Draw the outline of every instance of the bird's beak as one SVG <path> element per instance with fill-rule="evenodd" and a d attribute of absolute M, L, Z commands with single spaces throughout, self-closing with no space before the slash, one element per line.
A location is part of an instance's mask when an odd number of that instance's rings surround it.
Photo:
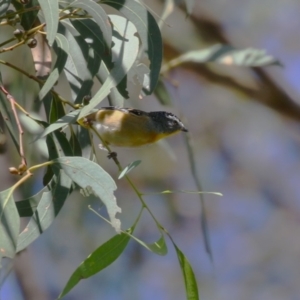
<path fill-rule="evenodd" d="M 185 127 L 182 127 L 181 131 L 188 132 L 188 128 L 187 130 Z"/>

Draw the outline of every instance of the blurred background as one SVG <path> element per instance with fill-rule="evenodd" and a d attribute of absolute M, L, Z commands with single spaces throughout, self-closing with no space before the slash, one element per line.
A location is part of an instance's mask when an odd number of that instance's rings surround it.
<path fill-rule="evenodd" d="M 196 0 L 192 16 L 187 18 L 184 5 L 175 5 L 172 12 L 162 25 L 165 61 L 191 50 L 203 49 L 217 43 L 226 43 L 238 48 L 261 48 L 280 60 L 284 67 L 272 66 L 261 69 L 211 64 L 185 64 L 166 73 L 163 80 L 172 100 L 171 106 L 163 107 L 154 96 L 138 100 L 132 82 L 129 88 L 131 97 L 125 105 L 147 110 L 168 110 L 181 117 L 192 135 L 196 167 L 204 191 L 223 193 L 223 197 L 204 195 L 208 221 L 208 229 L 213 255 L 213 264 L 205 251 L 200 221 L 201 208 L 198 195 L 189 194 L 153 195 L 145 198 L 153 213 L 166 228 L 189 260 L 196 274 L 201 299 L 239 300 L 256 299 L 272 300 L 300 298 L 300 240 L 297 235 L 300 231 L 300 131 L 299 86 L 300 70 L 300 37 L 296 34 L 300 26 L 300 2 L 295 0 L 278 1 L 264 0 Z M 80 195 L 72 194 L 51 227 L 12 263 L 7 261 L 4 266 L 9 272 L 2 272 L 0 299 L 22 300 L 27 287 L 35 291 L 34 299 L 55 299 L 77 266 L 94 250 L 114 234 L 114 230 L 86 207 L 90 204 L 97 210 L 101 208 L 98 201 L 88 203 Z M 114 264 L 95 276 L 79 283 L 64 299 L 68 300 L 91 299 L 104 299 L 179 300 L 185 298 L 183 279 L 174 249 L 170 243 L 168 256 L 156 256 L 132 240 L 124 253 Z M 141 158 L 142 164 L 131 173 L 132 179 L 143 192 L 159 192 L 165 190 L 197 190 L 191 171 L 183 133 L 170 138 L 166 142 L 137 149 L 121 149 L 117 151 L 123 165 Z M 116 195 L 123 212 L 120 216 L 123 230 L 131 226 L 140 208 L 140 202 L 124 180 L 117 181 L 118 174 L 115 165 L 107 159 L 105 153 L 99 152 L 98 157 L 101 164 L 117 182 L 118 188 Z M 36 91 L 30 88 L 30 80 L 7 70 L 4 80 L 17 99 L 30 102 Z M 136 233 L 139 238 L 152 243 L 160 237 L 155 224 L 145 211 Z M 8 139 L 1 149 L 0 164 L 4 171 L 16 158 Z M 5 54 L 5 59 L 19 60 L 26 65 L 30 53 L 21 51 Z M 161 15 L 164 1 L 145 1 L 156 17 Z M 22 191 L 27 196 L 36 192 L 41 186 L 42 173 L 32 184 L 32 190 Z M 1 177 L 1 190 L 12 186 L 3 170 Z M 68 96 L 62 84 L 56 88 Z M 0 39 L 4 40 L 5 32 L 0 32 Z"/>

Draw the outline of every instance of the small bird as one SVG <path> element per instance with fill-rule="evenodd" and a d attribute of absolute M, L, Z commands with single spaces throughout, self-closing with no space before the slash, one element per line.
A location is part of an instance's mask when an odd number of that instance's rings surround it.
<path fill-rule="evenodd" d="M 188 131 L 178 117 L 171 113 L 163 111 L 146 112 L 132 108 L 119 108 L 111 106 L 112 107 L 102 107 L 97 111 L 85 117 L 83 123 L 93 125 L 99 132 L 104 142 L 108 145 L 120 147 L 137 147 L 156 142 L 161 139 L 172 135 L 182 131 L 186 132 Z"/>

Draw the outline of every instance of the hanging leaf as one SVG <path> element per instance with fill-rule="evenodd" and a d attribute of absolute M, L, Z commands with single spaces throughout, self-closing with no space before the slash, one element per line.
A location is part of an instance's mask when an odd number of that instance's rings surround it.
<path fill-rule="evenodd" d="M 64 203 L 69 193 L 71 186 L 72 182 L 70 178 L 65 174 L 61 172 L 58 177 L 59 178 L 54 177 L 53 182 L 49 191 L 44 191 L 35 211 L 26 227 L 20 234 L 17 247 L 17 251 L 21 251 L 25 248 L 41 235 L 52 223 L 58 214 Z"/>
<path fill-rule="evenodd" d="M 177 246 L 171 238 L 172 242 L 176 251 L 178 259 L 182 272 L 184 279 L 185 286 L 186 292 L 186 296 L 187 300 L 199 300 L 199 296 L 197 282 L 192 268 L 187 258 Z"/>
<path fill-rule="evenodd" d="M 148 95 L 152 93 L 157 83 L 159 77 L 162 60 L 162 40 L 160 31 L 158 26 L 155 20 L 148 10 L 142 5 L 136 1 L 129 0 L 119 1 L 105 0 L 100 3 L 106 4 L 113 7 L 121 12 L 129 21 L 133 23 L 137 30 L 142 44 L 144 54 L 147 56 L 150 62 L 150 76 L 149 85 L 146 87 L 144 87 L 144 92 Z"/>
<path fill-rule="evenodd" d="M 68 57 L 69 50 L 69 46 L 68 41 L 63 35 L 57 33 L 56 38 L 56 42 L 54 48 L 55 51 L 57 56 L 57 59 L 53 69 L 50 74 L 39 93 L 39 97 L 41 101 L 45 96 L 52 88 L 55 84 L 59 78 L 61 72 L 62 72 Z"/>
<path fill-rule="evenodd" d="M 2 257 L 6 257 L 13 258 L 16 252 L 19 232 L 20 228 L 20 219 L 15 203 L 12 193 L 13 192 L 12 188 L 11 188 L 4 191 L 0 192 L 0 263 L 2 258 Z"/>
<path fill-rule="evenodd" d="M 64 26 L 59 26 L 59 32 L 65 36 L 69 43 L 69 53 L 64 72 L 67 78 L 72 91 L 72 98 L 75 103 L 81 103 L 84 96 L 90 94 L 90 91 L 93 84 L 93 78 L 98 71 L 100 66 L 101 60 L 96 58 L 95 53 L 93 48 L 89 47 L 87 42 L 79 33 L 69 21 L 65 20 L 61 22 Z"/>
<path fill-rule="evenodd" d="M 61 118 L 59 119 L 54 123 L 50 125 L 39 135 L 37 137 L 35 140 L 35 141 L 39 139 L 44 137 L 50 133 L 63 127 L 69 124 L 75 124 L 79 114 L 80 110 L 76 110 L 67 114 Z"/>
<path fill-rule="evenodd" d="M 116 29 L 118 34 L 114 34 L 113 38 L 114 46 L 112 49 L 113 53 L 114 66 L 110 73 L 109 77 L 105 81 L 103 85 L 91 100 L 87 106 L 83 107 L 80 113 L 79 118 L 83 118 L 85 116 L 103 100 L 110 92 L 112 88 L 117 86 L 121 81 L 130 69 L 136 59 L 139 49 L 139 40 L 135 35 L 136 29 L 131 22 L 122 17 L 114 15 L 110 15 L 111 21 Z"/>
<path fill-rule="evenodd" d="M 126 233 L 124 233 L 115 236 L 105 243 L 98 248 L 87 257 L 74 272 L 71 276 L 69 280 L 61 293 L 58 298 L 59 299 L 63 298 L 66 294 L 78 284 L 80 280 L 88 278 L 93 275 L 99 272 L 114 262 L 123 252 L 129 242 L 130 238 Z M 133 230 L 131 228 L 126 231 L 131 234 Z"/>
<path fill-rule="evenodd" d="M 54 167 L 58 167 L 62 169 L 73 181 L 81 187 L 84 188 L 90 187 L 95 195 L 98 196 L 105 205 L 107 209 L 112 225 L 119 234 L 121 227 L 120 220 L 115 217 L 116 213 L 121 213 L 121 208 L 117 206 L 116 199 L 113 193 L 117 187 L 114 181 L 109 174 L 105 171 L 97 164 L 87 159 L 80 157 L 63 157 L 52 160 Z"/>
<path fill-rule="evenodd" d="M 59 13 L 58 0 L 38 0 L 39 3 L 44 14 L 46 25 L 46 29 L 47 39 L 50 46 L 51 47 L 55 39 L 55 37 L 57 32 L 59 17 Z"/>
<path fill-rule="evenodd" d="M 162 72 L 165 72 L 181 64 L 189 62 L 201 63 L 214 62 L 222 64 L 231 65 L 245 66 L 250 67 L 258 67 L 270 65 L 282 65 L 277 59 L 272 56 L 268 55 L 265 50 L 251 48 L 245 49 L 237 49 L 229 45 L 215 45 L 206 49 L 193 51 L 188 52 L 170 61 L 162 67 Z"/>
<path fill-rule="evenodd" d="M 29 10 L 25 13 L 20 15 L 21 22 L 20 22 L 22 27 L 26 30 L 27 30 L 31 29 L 33 25 L 36 21 L 37 19 L 37 15 L 39 11 L 38 6 L 39 8 L 39 4 L 38 0 L 30 0 L 32 1 L 28 1 L 28 3 L 24 5 L 22 4 L 18 1 L 12 1 L 12 5 L 15 7 L 16 11 L 23 11 L 24 9 Z M 32 10 L 33 7 L 36 7 L 37 9 Z"/>
<path fill-rule="evenodd" d="M 0 9 L 0 16 L 4 15 L 8 9 L 10 4 L 11 0 L 4 0 L 1 2 Z"/>

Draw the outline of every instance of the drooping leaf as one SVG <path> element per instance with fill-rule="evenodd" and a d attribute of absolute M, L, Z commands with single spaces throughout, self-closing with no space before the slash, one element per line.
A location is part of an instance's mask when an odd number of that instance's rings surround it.
<path fill-rule="evenodd" d="M 12 189 L 11 188 L 4 191 L 0 192 L 0 263 L 2 258 L 3 257 L 7 257 L 12 258 L 15 256 L 20 226 L 20 219 L 15 203 L 12 193 Z"/>
<path fill-rule="evenodd" d="M 5 123 L 11 137 L 18 152 L 19 152 L 19 147 L 18 132 L 17 134 L 15 119 L 14 119 L 12 110 L 9 104 L 9 102 L 6 98 L 1 92 L 0 94 L 0 111 L 3 117 L 3 119 Z"/>
<path fill-rule="evenodd" d="M 237 49 L 229 45 L 214 45 L 214 46 L 201 50 L 197 50 L 188 52 L 170 61 L 165 65 L 163 67 L 162 71 L 165 71 L 175 67 L 181 64 L 189 62 L 202 63 L 212 62 L 229 65 L 234 65 L 252 67 L 258 67 L 270 65 L 282 65 L 275 57 L 268 55 L 265 50 L 251 48 L 245 49 Z"/>
<path fill-rule="evenodd" d="M 52 46 L 53 42 L 54 42 L 57 31 L 58 26 L 59 14 L 58 0 L 38 0 L 39 3 L 42 10 L 44 14 L 46 25 L 46 29 L 47 39 L 50 46 Z"/>
<path fill-rule="evenodd" d="M 78 284 L 80 280 L 85 279 L 99 272 L 114 262 L 123 252 L 129 242 L 130 238 L 125 232 L 115 236 L 105 243 L 98 248 L 87 257 L 74 272 L 71 276 L 63 290 L 57 299 L 62 299 L 66 294 Z M 131 228 L 126 231 L 131 234 L 132 230 Z"/>
<path fill-rule="evenodd" d="M 69 47 L 68 40 L 62 35 L 57 33 L 55 41 L 54 49 L 56 53 L 57 59 L 52 71 L 43 86 L 39 93 L 39 97 L 41 101 L 42 100 L 46 94 L 50 91 L 59 78 L 60 73 L 62 72 L 68 57 Z"/>
<path fill-rule="evenodd" d="M 76 134 L 73 129 L 72 131 L 71 129 L 71 136 L 69 140 L 69 143 L 72 149 L 73 155 L 74 156 L 82 156 L 82 152 L 81 147 Z"/>
<path fill-rule="evenodd" d="M 17 247 L 17 251 L 21 251 L 25 248 L 41 235 L 52 223 L 58 214 L 64 203 L 69 193 L 71 186 L 72 181 L 67 175 L 61 172 L 56 179 L 56 175 L 51 185 L 51 189 L 49 186 L 49 191 L 44 191 L 38 204 L 36 209 L 29 222 L 25 228 L 20 234 Z"/>
<path fill-rule="evenodd" d="M 139 43 L 138 39 L 135 35 L 136 29 L 131 22 L 122 17 L 114 15 L 110 15 L 110 18 L 113 25 L 118 30 L 118 34 L 114 34 L 113 38 L 114 46 L 112 49 L 113 53 L 114 66 L 109 75 L 102 86 L 99 90 L 94 96 L 91 100 L 90 103 L 81 110 L 79 118 L 86 116 L 94 108 L 109 94 L 112 88 L 117 86 L 121 81 L 130 69 L 136 59 L 139 49 Z"/>
<path fill-rule="evenodd" d="M 141 160 L 137 160 L 133 162 L 128 165 L 123 169 L 118 178 L 119 179 L 123 178 L 123 177 L 135 168 L 141 163 Z"/>
<path fill-rule="evenodd" d="M 162 105 L 170 105 L 172 102 L 171 98 L 163 80 L 160 78 L 156 87 L 154 91 L 154 93 L 158 100 Z"/>
<path fill-rule="evenodd" d="M 53 95 L 52 99 L 51 100 L 51 105 L 49 115 L 49 120 L 50 124 L 52 124 L 61 118 L 63 118 L 65 115 L 65 111 L 64 106 L 60 100 L 58 99 L 57 95 Z"/>
<path fill-rule="evenodd" d="M 116 218 L 116 213 L 121 212 L 121 208 L 117 205 L 115 196 L 113 192 L 115 191 L 117 187 L 114 181 L 108 173 L 104 170 L 97 164 L 87 159 L 80 157 L 62 157 L 53 160 L 53 167 L 58 167 L 62 169 L 73 181 L 81 187 L 84 188 L 90 187 L 93 191 L 95 195 L 99 197 L 106 207 L 111 221 L 112 226 L 114 227 L 117 232 L 120 232 L 120 228 L 121 224 L 119 219 Z"/>
<path fill-rule="evenodd" d="M 39 11 L 39 4 L 38 0 L 34 0 L 28 1 L 28 3 L 24 5 L 19 2 L 20 1 L 13 0 L 12 3 L 16 10 L 17 11 L 21 11 L 24 9 L 28 9 L 29 11 L 20 15 L 21 23 L 22 27 L 26 30 L 30 30 L 37 19 L 37 15 Z M 29 10 L 35 7 L 38 9 L 33 10 Z"/>
<path fill-rule="evenodd" d="M 22 200 L 16 202 L 16 206 L 20 217 L 31 217 L 36 209 L 41 198 L 44 192 L 49 192 L 50 189 L 46 186 L 34 195 L 26 199 Z"/>
<path fill-rule="evenodd" d="M 149 95 L 153 92 L 156 85 L 159 77 L 162 59 L 162 40 L 160 31 L 158 26 L 155 20 L 148 10 L 141 4 L 139 2 L 130 0 L 119 1 L 109 0 L 105 0 L 101 2 L 113 7 L 118 10 L 131 22 L 132 22 L 137 29 L 142 45 L 144 53 L 149 58 L 150 64 L 150 75 L 149 86 L 144 87 L 144 92 Z"/>
<path fill-rule="evenodd" d="M 0 7 L 0 16 L 4 15 L 6 12 L 10 4 L 11 0 L 2 0 Z"/>
<path fill-rule="evenodd" d="M 101 60 L 96 58 L 93 48 L 89 46 L 87 42 L 79 33 L 69 21 L 65 20 L 61 22 L 64 25 L 59 27 L 59 32 L 63 33 L 67 39 L 69 43 L 69 53 L 64 72 L 67 78 L 71 88 L 73 101 L 76 103 L 81 103 L 84 96 L 89 95 L 93 84 L 93 78 L 97 72 L 100 66 Z"/>
<path fill-rule="evenodd" d="M 186 299 L 189 300 L 199 300 L 199 296 L 197 283 L 195 275 L 191 266 L 187 258 L 186 257 L 174 242 L 171 238 L 171 240 L 174 246 L 182 272 L 184 279 L 186 294 Z"/>
<path fill-rule="evenodd" d="M 71 4 L 72 7 L 76 7 L 81 8 L 88 12 L 93 18 L 93 19 L 98 25 L 102 33 L 102 42 L 105 46 L 103 47 L 110 50 L 112 39 L 112 30 L 110 24 L 109 19 L 106 13 L 102 8 L 100 5 L 93 1 L 89 0 L 77 0 Z"/>
<path fill-rule="evenodd" d="M 50 133 L 63 127 L 69 124 L 75 124 L 79 114 L 80 110 L 76 110 L 67 114 L 63 117 L 59 119 L 54 123 L 48 126 L 35 140 L 44 137 Z"/>

